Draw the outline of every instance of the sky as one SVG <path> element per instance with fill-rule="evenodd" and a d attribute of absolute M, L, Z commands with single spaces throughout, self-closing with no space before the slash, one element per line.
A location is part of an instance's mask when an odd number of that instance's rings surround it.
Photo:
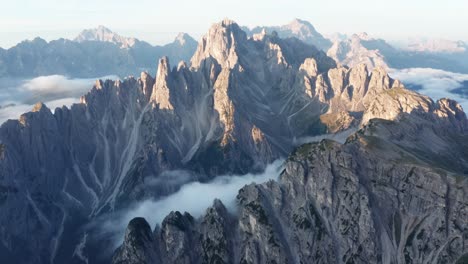
<path fill-rule="evenodd" d="M 468 23 L 468 0 L 394 0 L 390 1 L 376 0 L 322 0 L 318 1 L 312 0 L 305 1 L 293 0 L 238 0 L 234 1 L 216 0 L 135 0 L 131 1 L 115 0 L 0 0 L 0 47 L 8 48 L 25 39 L 32 39 L 38 36 L 50 40 L 62 37 L 73 38 L 83 29 L 103 25 L 123 35 L 136 37 L 154 44 L 164 44 L 172 41 L 178 32 L 186 32 L 198 39 L 207 31 L 211 24 L 226 18 L 234 19 L 239 24 L 252 27 L 259 25 L 283 25 L 295 18 L 308 20 L 323 34 L 339 32 L 349 34 L 366 31 L 373 36 L 395 41 L 400 41 L 415 37 L 440 38 L 468 41 L 468 32 L 465 27 Z"/>

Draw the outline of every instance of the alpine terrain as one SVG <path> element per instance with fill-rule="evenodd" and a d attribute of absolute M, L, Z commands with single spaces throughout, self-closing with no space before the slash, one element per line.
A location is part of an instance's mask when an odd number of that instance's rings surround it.
<path fill-rule="evenodd" d="M 353 63 L 345 50 L 362 51 L 359 45 L 366 43 L 381 44 L 364 35 L 356 35 L 340 44 L 331 42 L 315 31 L 295 21 L 289 27 L 263 28 L 245 31 L 233 21 L 226 19 L 213 25 L 201 39 L 189 60 L 179 62 L 183 49 L 174 51 L 170 57 L 152 56 L 156 76 L 144 70 L 138 78 L 130 77 L 120 80 L 99 80 L 81 99 L 81 103 L 52 110 L 42 103 L 37 103 L 32 111 L 0 126 L 0 259 L 14 263 L 381 263 L 466 263 L 468 256 L 468 121 L 462 106 L 450 99 L 433 100 L 428 97 L 406 89 L 402 83 L 388 76 L 383 58 L 379 52 L 366 53 L 371 59 Z M 207 182 L 218 176 L 263 171 L 267 165 L 280 158 L 286 159 L 280 170 L 280 178 L 261 184 L 251 183 L 238 190 L 235 210 L 228 209 L 221 200 L 215 200 L 202 217 L 195 217 L 186 212 L 173 211 L 160 223 L 149 223 L 139 216 L 130 221 L 121 245 L 113 249 L 110 238 L 100 235 L 100 224 L 103 219 L 147 199 L 160 199 L 178 191 L 183 184 L 163 180 L 165 172 L 179 170 L 190 172 L 186 182 Z M 71 45 L 113 45 L 117 50 L 131 53 L 139 44 L 138 40 L 121 37 L 100 26 L 97 31 L 84 31 Z M 337 133 L 349 135 L 344 143 L 326 139 L 315 142 L 310 139 Z M 180 40 L 181 47 L 190 42 Z"/>

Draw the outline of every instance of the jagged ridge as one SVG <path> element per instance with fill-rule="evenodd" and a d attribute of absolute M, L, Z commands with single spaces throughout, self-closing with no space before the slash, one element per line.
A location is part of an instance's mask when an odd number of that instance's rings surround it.
<path fill-rule="evenodd" d="M 453 157 L 449 166 L 439 160 L 442 150 L 446 158 L 457 144 L 465 144 L 468 135 L 466 115 L 462 111 L 449 113 L 445 111 L 447 105 L 452 105 L 452 110 L 460 107 L 452 101 L 443 100 L 435 104 L 416 94 L 411 94 L 428 104 L 429 108 L 422 111 L 407 113 L 401 111 L 397 122 L 374 118 L 343 145 L 328 140 L 301 146 L 290 155 L 278 182 L 272 181 L 261 185 L 251 184 L 241 189 L 237 195 L 239 215 L 230 215 L 219 200 L 199 219 L 194 219 L 187 213 L 174 212 L 167 216 L 161 226 L 146 235 L 153 237 L 154 242 L 143 245 L 152 248 L 154 255 L 142 260 L 147 263 L 372 263 L 454 263 L 465 258 L 468 248 L 464 242 L 467 235 L 468 219 L 467 175 L 468 155 L 464 150 L 455 154 L 462 162 Z M 432 133 L 431 141 L 444 142 L 447 148 L 437 149 L 438 153 L 424 153 L 424 145 L 409 143 L 408 139 L 413 139 L 417 132 L 420 138 Z M 127 239 L 116 252 L 113 263 L 138 263 L 133 256 L 121 254 L 132 247 L 145 251 L 142 247 Z M 403 100 L 409 95 L 402 92 L 388 100 L 396 102 Z M 444 130 L 447 126 L 451 128 L 448 133 Z"/>
<path fill-rule="evenodd" d="M 35 111 L 5 123 L 0 129 L 1 155 L 0 163 L 2 199 L 0 204 L 3 213 L 0 222 L 5 228 L 0 231 L 4 251 L 19 263 L 65 262 L 81 259 L 83 254 L 74 254 L 88 235 L 81 233 L 82 225 L 102 214 L 148 197 L 157 198 L 168 194 L 179 187 L 161 185 L 145 188 L 145 179 L 158 177 L 164 171 L 183 168 L 196 172 L 204 180 L 222 173 L 242 173 L 263 168 L 267 163 L 292 151 L 297 138 L 342 130 L 359 125 L 366 110 L 383 94 L 403 90 L 400 83 L 389 78 L 385 71 L 379 68 L 369 73 L 365 65 L 350 69 L 343 67 L 335 68 L 335 62 L 319 50 L 296 39 L 281 39 L 275 34 L 262 33 L 250 39 L 233 21 L 226 20 L 213 26 L 201 41 L 189 65 L 182 62 L 172 69 L 167 58 L 160 59 L 156 79 L 143 72 L 138 80 L 132 77 L 119 81 L 98 81 L 92 90 L 82 98 L 82 104 L 56 109 L 54 114 L 43 104 L 36 105 Z M 455 113 L 454 125 L 460 117 L 460 108 L 446 100 L 437 107 L 430 100 L 431 110 L 439 109 L 446 114 Z M 33 232 L 37 234 L 32 240 L 28 240 Z M 42 252 L 39 254 L 24 254 L 24 252 Z M 18 222 L 11 222 L 13 216 Z"/>

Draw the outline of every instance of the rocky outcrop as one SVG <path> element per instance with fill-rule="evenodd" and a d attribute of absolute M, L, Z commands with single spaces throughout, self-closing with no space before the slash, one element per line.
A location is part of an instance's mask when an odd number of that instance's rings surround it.
<path fill-rule="evenodd" d="M 211 57 L 219 63 L 222 68 L 232 68 L 237 64 L 238 56 L 238 50 L 242 44 L 248 40 L 246 35 L 235 22 L 225 19 L 221 23 L 213 25 L 208 32 L 206 36 L 203 37 L 200 44 L 191 61 L 192 67 L 200 67 L 201 62 L 206 58 Z"/>
<path fill-rule="evenodd" d="M 153 87 L 155 83 L 155 79 L 147 72 L 142 72 L 140 75 L 139 83 L 142 88 L 143 93 L 145 96 L 147 100 L 149 100 L 152 94 Z"/>
<path fill-rule="evenodd" d="M 119 254 L 115 256 L 112 261 L 113 263 L 132 264 L 148 264 L 155 263 L 157 258 L 156 252 L 156 248 L 151 246 L 155 241 L 150 227 L 146 220 L 142 218 L 133 218 L 128 225 L 125 236 L 125 244 L 121 246 L 119 250 Z"/>
<path fill-rule="evenodd" d="M 349 67 L 353 67 L 361 64 L 365 64 L 371 69 L 378 66 L 381 67 L 388 68 L 388 66 L 385 58 L 378 49 L 372 50 L 365 47 L 362 43 L 363 42 L 368 40 L 368 36 L 365 34 L 355 34 L 350 38 L 345 40 L 341 40 L 335 41 L 328 51 L 327 50 L 327 55 L 335 59 L 335 60 L 343 65 L 348 65 Z"/>
<path fill-rule="evenodd" d="M 179 34 L 173 43 L 162 46 L 153 46 L 146 42 L 133 38 L 123 37 L 102 26 L 92 30 L 85 30 L 74 40 L 59 39 L 48 42 L 39 38 L 29 41 L 24 41 L 13 47 L 6 50 L 0 49 L 0 77 L 19 78 L 27 78 L 45 75 L 53 75 L 58 74 L 78 78 L 94 78 L 102 76 L 118 75 L 122 78 L 131 75 L 139 76 L 141 71 L 154 71 L 155 62 L 164 56 L 168 57 L 173 61 L 179 62 L 181 60 L 188 61 L 193 54 L 197 47 L 197 42 L 186 34 Z"/>
<path fill-rule="evenodd" d="M 263 31 L 271 33 L 276 32 L 281 38 L 297 38 L 324 51 L 339 64 L 345 66 L 352 67 L 362 64 L 366 64 L 370 70 L 377 67 L 400 69 L 411 68 L 433 68 L 456 72 L 468 72 L 467 53 L 466 44 L 461 41 L 437 40 L 420 40 L 410 44 L 406 47 L 399 47 L 391 45 L 386 41 L 382 39 L 373 38 L 364 32 L 348 36 L 338 33 L 323 37 L 309 22 L 298 19 L 296 19 L 288 24 L 280 26 L 262 27 L 256 27 L 252 29 L 244 28 L 252 38 L 257 38 L 261 35 Z"/>
<path fill-rule="evenodd" d="M 81 103 L 51 111 L 43 104 L 38 104 L 32 112 L 22 115 L 19 120 L 11 120 L 0 126 L 0 239 L 0 255 L 9 255 L 15 263 L 59 263 L 94 261 L 104 243 L 93 241 L 93 230 L 87 224 L 106 214 L 147 198 L 157 199 L 176 191 L 180 186 L 159 181 L 151 186 L 145 183 L 158 179 L 165 171 L 179 169 L 192 172 L 187 180 L 208 180 L 216 175 L 260 171 L 270 162 L 289 153 L 302 138 L 355 128 L 364 120 L 365 127 L 373 127 L 371 118 L 404 119 L 405 114 L 413 114 L 412 109 L 422 109 L 420 120 L 427 120 L 426 125 L 439 125 L 439 129 L 425 130 L 417 123 L 405 123 L 413 137 L 387 136 L 394 145 L 402 145 L 407 141 L 419 142 L 416 149 L 406 149 L 415 156 L 422 147 L 430 148 L 428 142 L 438 143 L 432 154 L 444 157 L 446 149 L 458 140 L 455 135 L 440 132 L 444 126 L 452 124 L 461 134 L 465 128 L 459 106 L 452 101 L 444 100 L 437 105 L 417 95 L 392 97 L 406 92 L 399 82 L 393 80 L 379 67 L 370 73 L 363 64 L 354 68 L 340 67 L 323 52 L 294 38 L 280 39 L 277 34 L 265 32 L 251 39 L 233 21 L 225 20 L 214 25 L 202 39 L 189 65 L 183 61 L 172 68 L 167 58 L 161 58 L 155 80 L 146 72 L 138 79 L 131 77 L 116 81 L 101 80 L 81 99 Z M 215 261 L 242 258 L 236 250 L 239 241 L 219 242 L 220 237 L 234 237 L 229 226 L 236 225 L 250 233 L 259 231 L 258 240 L 264 240 L 277 230 L 269 227 L 237 222 L 217 202 L 204 224 L 186 215 L 174 213 L 161 226 L 152 246 L 141 246 L 140 242 L 151 243 L 146 226 L 139 220 L 129 226 L 127 241 L 115 261 L 162 261 L 158 257 L 179 263 L 195 263 L 203 258 Z M 290 249 L 283 247 L 290 238 L 285 233 L 273 239 L 269 245 L 254 252 L 256 240 L 247 236 L 245 261 L 253 261 L 273 257 L 287 261 L 296 254 Z M 254 211 L 271 197 L 260 191 L 245 198 L 262 200 L 245 206 L 246 217 L 263 221 L 262 213 Z M 461 171 L 465 168 L 465 160 L 457 158 L 443 164 Z M 384 135 L 401 135 L 403 130 L 388 125 L 378 133 Z M 388 102 L 394 108 L 389 115 L 376 102 Z M 414 140 L 422 131 L 431 131 L 428 137 Z M 272 207 L 265 210 L 267 219 L 277 210 Z M 463 155 L 463 147 L 460 143 L 454 155 Z M 135 231 L 134 227 L 145 227 L 140 231 Z M 155 254 L 146 251 L 154 248 Z"/>
<path fill-rule="evenodd" d="M 324 37 L 316 30 L 312 24 L 306 21 L 299 19 L 295 19 L 289 23 L 285 25 L 280 26 L 260 27 L 256 27 L 250 30 L 249 29 L 250 34 L 257 34 L 264 30 L 271 32 L 276 31 L 281 38 L 289 38 L 294 37 L 299 39 L 309 44 L 313 45 L 321 50 L 326 51 L 332 46 L 332 42 L 328 39 Z"/>
<path fill-rule="evenodd" d="M 152 101 L 161 109 L 173 110 L 173 107 L 170 101 L 171 100 L 170 96 L 169 85 L 170 78 L 169 74 L 170 74 L 169 62 L 167 57 L 163 57 L 165 58 L 160 59 L 156 76 L 156 81 L 154 85 L 151 97 L 151 101 Z"/>
<path fill-rule="evenodd" d="M 134 38 L 127 38 L 119 35 L 113 32 L 109 29 L 101 25 L 94 29 L 87 29 L 82 31 L 73 41 L 79 42 L 90 41 L 109 42 L 120 46 L 120 48 L 126 49 L 130 48 L 134 46 L 138 40 Z"/>
<path fill-rule="evenodd" d="M 173 247 L 165 248 L 166 252 L 184 252 L 185 260 L 191 263 L 454 263 L 467 257 L 468 247 L 465 241 L 468 235 L 468 181 L 463 171 L 455 167 L 445 167 L 438 161 L 439 157 L 420 151 L 418 144 L 401 146 L 396 141 L 390 127 L 403 129 L 414 124 L 414 119 L 401 118 L 396 121 L 387 121 L 376 119 L 348 139 L 344 145 L 328 140 L 301 146 L 290 155 L 278 182 L 272 181 L 262 184 L 253 184 L 243 187 L 238 194 L 238 215 L 227 215 L 217 200 L 201 219 L 195 220 L 185 213 L 184 219 L 190 219 L 189 223 L 178 226 L 177 236 L 166 237 L 167 232 L 156 228 L 154 236 L 158 245 L 170 240 Z M 441 130 L 448 118 L 438 117 L 439 122 L 433 124 L 421 122 L 415 124 L 429 131 L 434 131 L 437 139 L 452 144 Z M 454 132 L 463 145 L 468 135 L 466 130 Z M 460 126 L 466 127 L 466 117 L 458 120 Z M 206 222 L 211 222 L 209 228 L 214 234 L 206 233 Z M 421 112 L 425 117 L 434 116 L 431 112 Z M 187 237 L 192 238 L 190 246 L 184 242 Z M 161 252 L 162 263 L 169 258 Z M 169 219 L 181 213 L 175 212 L 165 219 Z M 464 152 L 464 165 L 468 156 Z"/>
<path fill-rule="evenodd" d="M 11 255 L 12 262 L 29 263 L 83 261 L 94 258 L 93 254 L 101 245 L 90 245 L 92 238 L 82 226 L 96 217 L 141 199 L 164 196 L 176 190 L 178 186 L 167 187 L 164 183 L 150 188 L 142 183 L 151 178 L 156 178 L 166 170 L 181 168 L 192 171 L 206 179 L 222 173 L 240 173 L 262 169 L 268 163 L 292 150 L 294 135 L 308 134 L 307 128 L 296 126 L 290 130 L 291 116 L 306 105 L 315 111 L 300 113 L 296 116 L 319 120 L 320 107 L 310 104 L 310 98 L 306 100 L 303 87 L 296 85 L 291 94 L 290 85 L 294 84 L 299 67 L 308 57 L 322 63 L 316 67 L 319 73 L 334 65 L 333 61 L 314 48 L 295 40 L 287 41 L 267 35 L 263 41 L 248 40 L 236 24 L 231 21 L 225 21 L 214 26 L 206 37 L 208 45 L 202 40 L 190 66 L 183 63 L 172 69 L 167 58 L 161 59 L 155 80 L 145 71 L 139 79 L 129 77 L 121 81 L 101 80 L 81 99 L 82 103 L 52 111 L 42 104 L 38 104 L 32 112 L 25 114 L 18 120 L 11 120 L 0 126 L 0 140 L 2 148 L 0 164 L 0 186 L 8 191 L 3 192 L 0 206 L 2 211 L 0 236 L 2 243 L 0 255 Z M 278 53 L 285 64 L 277 64 Z M 286 105 L 289 101 L 301 103 L 293 106 Z M 23 252 L 42 252 L 39 254 L 27 254 Z M 32 232 L 36 234 L 33 239 L 29 239 Z M 9 221 L 14 216 L 18 222 Z"/>
<path fill-rule="evenodd" d="M 333 44 L 327 51 L 327 55 L 333 58 L 337 63 L 351 67 L 364 63 L 371 69 L 377 67 L 401 69 L 410 68 L 433 68 L 456 72 L 466 72 L 468 68 L 465 62 L 468 53 L 464 50 L 463 43 L 446 41 L 423 43 L 411 45 L 407 48 L 402 48 L 394 47 L 384 40 L 373 38 L 365 33 L 359 33 L 347 38 L 334 40 Z"/>

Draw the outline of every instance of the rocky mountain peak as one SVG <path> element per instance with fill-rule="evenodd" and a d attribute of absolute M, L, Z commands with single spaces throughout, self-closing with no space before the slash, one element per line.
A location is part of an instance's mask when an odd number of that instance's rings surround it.
<path fill-rule="evenodd" d="M 371 69 L 379 66 L 387 69 L 389 68 L 386 62 L 385 58 L 377 47 L 366 47 L 367 43 L 372 42 L 378 42 L 369 36 L 367 33 L 363 32 L 364 33 L 353 34 L 350 38 L 342 40 L 336 40 L 327 52 L 327 55 L 331 57 L 336 61 L 340 63 L 352 67 L 364 63 Z"/>
<path fill-rule="evenodd" d="M 252 36 L 255 41 L 263 41 L 265 37 L 266 37 L 268 33 L 267 34 L 267 29 L 265 28 L 263 28 L 260 33 L 254 34 L 252 35 L 254 36 Z M 276 31 L 275 33 L 277 34 Z"/>
<path fill-rule="evenodd" d="M 233 25 L 234 25 L 238 26 L 236 22 L 235 21 L 228 18 L 224 18 L 220 23 L 223 27 L 229 27 Z"/>
<path fill-rule="evenodd" d="M 401 87 L 394 87 L 376 93 L 372 100 L 365 111 L 362 120 L 362 124 L 367 124 L 370 120 L 375 119 L 394 120 L 409 119 L 411 123 L 420 125 L 429 122 L 433 126 L 438 127 L 438 130 L 446 130 L 452 133 L 458 132 L 464 135 L 468 129 L 468 123 L 466 115 L 461 106 L 455 101 L 446 98 L 441 99 L 434 103 L 429 97 L 421 95 L 413 91 L 405 89 Z M 378 83 L 382 84 L 381 77 Z M 387 79 L 384 76 L 383 80 Z"/>
<path fill-rule="evenodd" d="M 144 218 L 138 217 L 130 221 L 126 230 L 124 242 L 121 247 L 116 251 L 120 254 L 116 254 L 113 258 L 113 263 L 131 264 L 146 263 L 154 263 L 156 260 L 156 249 L 153 244 L 154 240 L 152 232 L 150 226 Z"/>
<path fill-rule="evenodd" d="M 183 46 L 190 42 L 190 44 L 194 42 L 196 42 L 191 36 L 186 33 L 180 32 L 176 37 L 174 41 L 174 43 L 176 43 L 180 45 L 181 46 Z"/>
<path fill-rule="evenodd" d="M 463 109 L 461 105 L 457 102 L 453 100 L 446 98 L 439 99 L 436 104 L 436 109 L 433 113 L 442 120 L 447 120 L 452 126 L 462 133 L 468 131 L 468 123 L 466 114 Z"/>
<path fill-rule="evenodd" d="M 160 109 L 174 110 L 174 108 L 170 100 L 170 92 L 169 88 L 170 76 L 170 66 L 168 57 L 164 57 L 159 60 L 158 68 L 156 76 L 156 80 L 154 84 L 151 96 L 151 101 L 157 104 Z"/>
<path fill-rule="evenodd" d="M 352 38 L 356 38 L 360 40 L 369 40 L 373 39 L 368 35 L 369 34 L 365 32 L 361 32 L 356 34 L 355 33 L 352 37 Z"/>
<path fill-rule="evenodd" d="M 388 75 L 387 71 L 383 67 L 379 66 L 374 68 L 371 74 L 370 83 L 370 87 L 378 88 L 381 92 L 381 90 L 386 90 L 390 88 L 391 88 L 391 81 L 390 83 L 391 78 Z"/>
<path fill-rule="evenodd" d="M 73 40 L 78 42 L 91 41 L 109 42 L 120 45 L 122 49 L 123 48 L 129 48 L 135 45 L 138 40 L 134 38 L 123 37 L 104 26 L 100 25 L 96 28 L 92 29 L 85 29 Z"/>
<path fill-rule="evenodd" d="M 32 109 L 32 112 L 49 111 L 50 111 L 47 107 L 43 102 L 40 102 L 36 103 Z"/>
<path fill-rule="evenodd" d="M 318 33 L 314 27 L 310 22 L 296 18 L 293 20 L 288 24 L 282 27 L 287 28 L 296 34 L 309 34 L 315 36 L 321 35 Z"/>
<path fill-rule="evenodd" d="M 199 44 L 196 52 L 191 61 L 192 67 L 199 67 L 202 61 L 208 57 L 212 57 L 220 63 L 222 67 L 233 68 L 237 62 L 238 58 L 236 48 L 248 39 L 246 33 L 233 21 L 225 18 L 222 22 L 214 24 L 209 30 L 207 34 L 203 37 Z"/>
<path fill-rule="evenodd" d="M 466 154 L 464 134 L 456 135 L 464 139 L 448 143 L 436 133 L 421 134 L 428 131 L 466 131 L 466 117 L 457 103 L 444 99 L 436 103 L 404 88 L 389 77 L 383 68 L 370 69 L 364 63 L 351 67 L 339 67 L 321 51 L 295 38 L 283 38 L 263 32 L 260 39 L 248 39 L 233 21 L 225 20 L 213 26 L 200 43 L 190 68 L 182 62 L 173 70 L 167 57 L 160 59 L 155 79 L 144 71 L 138 80 L 132 77 L 117 81 L 99 81 L 85 97 L 82 104 L 56 109 L 54 115 L 40 104 L 36 111 L 22 116 L 23 126 L 12 120 L 0 128 L 0 169 L 3 177 L 0 183 L 1 241 L 17 236 L 19 241 L 27 241 L 16 263 L 75 263 L 75 248 L 83 248 L 80 235 L 87 221 L 76 223 L 68 216 L 94 220 L 101 215 L 149 197 L 156 199 L 171 194 L 176 186 L 168 185 L 164 173 L 171 170 L 188 170 L 207 178 L 231 173 L 246 173 L 257 170 L 292 151 L 301 139 L 340 131 L 358 129 L 362 119 L 370 134 L 373 123 L 393 124 L 393 129 L 380 134 L 382 140 L 400 139 L 409 134 L 416 135 L 403 146 L 413 146 L 414 138 L 425 138 L 425 146 L 461 147 L 454 157 Z M 343 145 L 329 141 L 301 146 L 288 161 L 279 181 L 244 187 L 238 196 L 239 214 L 231 216 L 217 199 L 201 218 L 195 219 L 188 213 L 172 212 L 152 234 L 147 222 L 138 218 L 131 221 L 126 232 L 125 241 L 114 257 L 114 263 L 267 263 L 352 262 L 357 263 L 402 262 L 402 246 L 413 259 L 423 255 L 435 260 L 430 253 L 419 251 L 421 239 L 408 239 L 417 236 L 427 240 L 432 252 L 442 252 L 438 246 L 453 242 L 444 255 L 456 255 L 465 245 L 433 231 L 407 230 L 409 226 L 429 226 L 436 222 L 455 237 L 463 237 L 466 224 L 453 223 L 453 219 L 463 219 L 466 205 L 454 205 L 465 192 L 459 188 L 463 182 L 434 176 L 434 172 L 412 164 L 405 167 L 393 160 L 415 161 L 406 157 L 388 158 L 388 148 L 380 161 L 371 147 L 382 146 L 365 139 L 370 135 L 363 133 L 362 137 Z M 422 204 L 429 206 L 416 218 L 427 223 L 414 224 L 413 213 L 417 213 Z M 32 231 L 41 234 L 35 240 L 28 240 Z M 468 166 L 460 165 L 457 171 L 463 173 Z M 19 191 L 5 194 L 4 187 Z M 47 252 L 39 256 L 22 252 Z M 16 216 L 19 221 L 11 221 L 11 216 Z M 399 211 L 402 205 L 412 206 Z M 18 214 L 18 207 L 25 212 Z M 408 183 L 414 184 L 407 190 Z"/>
<path fill-rule="evenodd" d="M 102 25 L 98 25 L 96 29 L 95 28 L 95 32 L 99 33 L 102 36 L 106 34 L 113 34 L 114 32 L 108 28 Z"/>
<path fill-rule="evenodd" d="M 145 242 L 151 241 L 153 240 L 150 226 L 145 219 L 140 217 L 136 217 L 129 222 L 125 235 L 125 240 L 134 244 L 134 245 L 141 244 L 145 244 Z"/>
<path fill-rule="evenodd" d="M 296 18 L 288 24 L 278 27 L 271 29 L 273 30 L 277 30 L 280 37 L 295 37 L 309 44 L 311 44 L 324 51 L 328 50 L 332 44 L 332 42 L 321 35 L 310 22 Z"/>
<path fill-rule="evenodd" d="M 299 69 L 305 71 L 310 79 L 311 76 L 312 77 L 316 77 L 318 73 L 318 68 L 316 60 L 312 58 L 307 58 L 304 62 L 300 67 Z"/>
<path fill-rule="evenodd" d="M 263 26 L 257 27 L 250 29 L 246 28 L 246 30 L 250 36 L 256 36 L 253 38 L 260 38 L 263 30 L 265 30 L 273 35 L 273 31 L 277 35 L 282 38 L 296 38 L 310 45 L 312 45 L 325 52 L 332 46 L 332 42 L 319 33 L 311 23 L 307 21 L 299 19 L 295 19 L 287 24 L 279 26 Z"/>
<path fill-rule="evenodd" d="M 141 87 L 142 85 L 143 92 L 147 99 L 150 99 L 153 87 L 155 83 L 155 79 L 149 74 L 146 71 L 141 73 L 139 81 L 141 82 Z"/>
<path fill-rule="evenodd" d="M 43 102 L 39 102 L 35 104 L 30 112 L 25 113 L 21 115 L 18 121 L 23 126 L 39 126 L 37 125 L 46 126 L 51 124 L 47 124 L 49 121 L 54 118 L 53 117 L 52 112 Z"/>

